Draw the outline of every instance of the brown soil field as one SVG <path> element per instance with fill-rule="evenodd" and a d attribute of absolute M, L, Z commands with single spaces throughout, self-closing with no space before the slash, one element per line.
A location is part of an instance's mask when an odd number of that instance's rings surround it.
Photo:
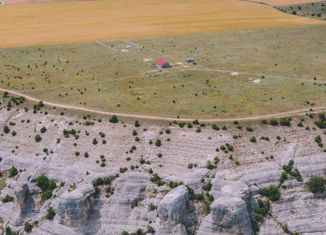
<path fill-rule="evenodd" d="M 39 3 L 56 2 L 63 2 L 80 1 L 89 1 L 87 0 L 4 0 L 5 4 L 13 4 L 30 3 Z M 88 0 L 91 1 L 92 1 L 92 0 Z M 97 0 L 94 0 L 95 1 Z"/>
<path fill-rule="evenodd" d="M 321 0 L 258 0 L 254 2 L 264 3 L 274 6 L 282 6 L 298 4 L 314 2 L 321 2 Z"/>
<path fill-rule="evenodd" d="M 16 47 L 30 45 L 67 43 L 93 41 L 107 39 L 113 39 L 130 38 L 157 35 L 167 35 L 184 34 L 198 32 L 207 32 L 274 27 L 281 27 L 314 24 L 323 24 L 320 21 L 281 13 L 274 9 L 254 3 L 245 2 L 237 0 L 205 0 L 199 1 L 167 0 L 163 2 L 156 0 L 144 0 L 140 2 L 133 0 L 104 0 L 106 1 L 74 2 L 56 2 L 47 4 L 39 3 L 8 5 L 0 6 L 0 47 Z"/>

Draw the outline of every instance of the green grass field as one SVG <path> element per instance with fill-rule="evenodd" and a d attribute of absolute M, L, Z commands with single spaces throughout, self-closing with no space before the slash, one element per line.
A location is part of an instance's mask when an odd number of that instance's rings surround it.
<path fill-rule="evenodd" d="M 25 93 L 45 100 L 116 112 L 177 117 L 215 118 L 252 116 L 325 105 L 326 101 L 326 25 L 278 29 L 217 33 L 205 33 L 177 36 L 154 37 L 128 41 L 103 41 L 99 43 L 46 46 L 39 46 L 0 50 L 0 87 L 21 91 Z M 161 70 L 151 66 L 157 58 L 164 58 L 173 64 L 172 68 Z M 184 61 L 190 57 L 195 58 L 197 65 L 188 64 Z M 238 72 L 239 76 L 231 76 L 230 72 Z"/>

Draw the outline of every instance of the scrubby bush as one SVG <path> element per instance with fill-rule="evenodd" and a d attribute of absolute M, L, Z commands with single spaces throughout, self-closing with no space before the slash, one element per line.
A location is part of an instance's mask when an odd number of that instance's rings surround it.
<path fill-rule="evenodd" d="M 7 134 L 10 132 L 10 128 L 8 126 L 4 126 L 3 129 L 4 133 Z"/>
<path fill-rule="evenodd" d="M 46 200 L 52 197 L 52 194 L 54 190 L 57 186 L 56 187 L 56 182 L 54 180 L 50 180 L 44 175 L 42 175 L 36 178 L 36 185 L 40 188 L 42 192 L 42 196 L 43 200 Z"/>
<path fill-rule="evenodd" d="M 14 166 L 12 166 L 9 171 L 9 177 L 15 177 L 18 173 L 18 171 L 16 167 Z"/>
<path fill-rule="evenodd" d="M 322 148 L 323 147 L 322 140 L 321 136 L 319 135 L 317 135 L 314 139 L 314 140 L 318 145 L 318 146 Z"/>
<path fill-rule="evenodd" d="M 39 110 L 43 107 L 44 107 L 44 105 L 42 101 L 41 101 L 37 103 L 33 106 L 34 112 L 35 112 Z"/>
<path fill-rule="evenodd" d="M 254 136 L 250 138 L 250 142 L 255 143 L 257 142 L 256 138 Z"/>
<path fill-rule="evenodd" d="M 1 199 L 1 201 L 4 203 L 11 202 L 15 199 L 13 197 L 7 194 L 6 196 Z"/>
<path fill-rule="evenodd" d="M 162 146 L 161 145 L 161 141 L 162 140 L 158 139 L 155 141 L 155 145 L 158 147 Z"/>
<path fill-rule="evenodd" d="M 111 178 L 107 178 L 109 177 L 105 178 L 98 178 L 93 181 L 93 183 L 94 187 L 98 186 L 111 184 L 111 180 L 112 182 Z"/>
<path fill-rule="evenodd" d="M 319 118 L 315 123 L 317 127 L 319 127 L 321 129 L 325 129 L 326 127 L 326 118 L 325 114 L 319 114 L 318 118 Z"/>
<path fill-rule="evenodd" d="M 152 174 L 154 175 L 150 178 L 151 182 L 155 183 L 159 186 L 162 186 L 164 183 L 161 178 L 156 172 L 155 174 Z"/>
<path fill-rule="evenodd" d="M 30 222 L 25 222 L 24 227 L 24 231 L 28 233 L 31 232 L 33 227 L 32 224 L 28 223 Z"/>
<path fill-rule="evenodd" d="M 55 217 L 56 213 L 54 209 L 51 207 L 50 206 L 47 210 L 46 217 L 46 219 L 51 220 Z"/>
<path fill-rule="evenodd" d="M 308 187 L 311 192 L 315 194 L 317 193 L 321 193 L 325 192 L 326 188 L 325 187 L 326 183 L 326 179 L 325 179 L 322 177 L 316 176 L 312 176 L 309 180 L 307 184 Z"/>
<path fill-rule="evenodd" d="M 285 126 L 290 127 L 291 125 L 291 119 L 289 118 L 283 118 L 279 120 L 279 123 L 281 126 Z"/>
<path fill-rule="evenodd" d="M 259 199 L 257 202 L 258 206 L 255 211 L 256 215 L 255 219 L 256 219 L 257 222 L 262 222 L 267 215 L 270 210 L 270 204 L 269 200 L 263 200 Z"/>
<path fill-rule="evenodd" d="M 12 230 L 8 225 L 6 228 L 5 235 L 17 235 L 18 233 L 14 231 L 12 231 Z"/>
<path fill-rule="evenodd" d="M 42 137 L 40 135 L 36 135 L 34 138 L 37 143 L 41 141 L 42 139 Z"/>
<path fill-rule="evenodd" d="M 277 186 L 272 185 L 272 186 L 267 187 L 259 190 L 259 194 L 260 194 L 268 198 L 272 201 L 278 201 L 280 199 L 281 195 L 279 190 Z"/>
<path fill-rule="evenodd" d="M 213 130 L 218 131 L 221 129 L 215 124 L 213 124 L 212 127 Z"/>
<path fill-rule="evenodd" d="M 114 115 L 108 120 L 112 123 L 118 123 L 119 121 L 119 120 L 116 115 Z"/>

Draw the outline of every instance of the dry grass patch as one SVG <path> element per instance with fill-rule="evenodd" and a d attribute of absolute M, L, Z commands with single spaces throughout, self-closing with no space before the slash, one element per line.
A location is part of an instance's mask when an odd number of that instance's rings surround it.
<path fill-rule="evenodd" d="M 110 39 L 130 38 L 153 35 L 165 35 L 232 30 L 273 27 L 281 27 L 311 24 L 319 24 L 320 22 L 312 19 L 308 19 L 285 14 L 258 4 L 235 0 L 205 0 L 199 1 L 167 0 L 163 2 L 156 0 L 144 0 L 140 2 L 132 0 L 107 0 L 105 1 L 69 2 L 39 3 L 11 5 L 5 5 L 0 8 L 0 34 L 1 40 L 0 47 L 11 47 L 41 44 L 51 44 Z"/>

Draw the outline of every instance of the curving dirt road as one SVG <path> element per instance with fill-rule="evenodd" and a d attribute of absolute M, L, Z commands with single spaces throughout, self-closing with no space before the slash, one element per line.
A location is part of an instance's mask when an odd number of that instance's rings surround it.
<path fill-rule="evenodd" d="M 131 118 L 138 119 L 156 121 L 174 121 L 176 120 L 186 122 L 190 122 L 194 120 L 189 118 L 181 118 L 163 117 L 157 116 L 143 115 L 120 113 L 110 112 L 97 110 L 95 109 L 76 106 L 56 103 L 41 100 L 43 103 L 48 106 L 78 111 L 82 111 L 111 116 L 115 115 L 119 117 Z M 230 118 L 205 119 L 198 119 L 200 122 L 207 123 L 225 122 L 242 121 L 254 121 L 267 119 L 288 117 L 293 116 L 304 116 L 307 112 L 311 113 L 315 113 L 326 112 L 326 106 L 321 107 L 314 107 L 312 112 L 309 107 L 309 109 L 301 109 L 285 112 L 281 112 L 263 115 L 252 116 L 248 117 Z M 0 91 L 7 92 L 12 95 L 24 97 L 26 99 L 35 102 L 41 101 L 40 99 L 12 90 L 1 88 L 0 87 Z"/>

